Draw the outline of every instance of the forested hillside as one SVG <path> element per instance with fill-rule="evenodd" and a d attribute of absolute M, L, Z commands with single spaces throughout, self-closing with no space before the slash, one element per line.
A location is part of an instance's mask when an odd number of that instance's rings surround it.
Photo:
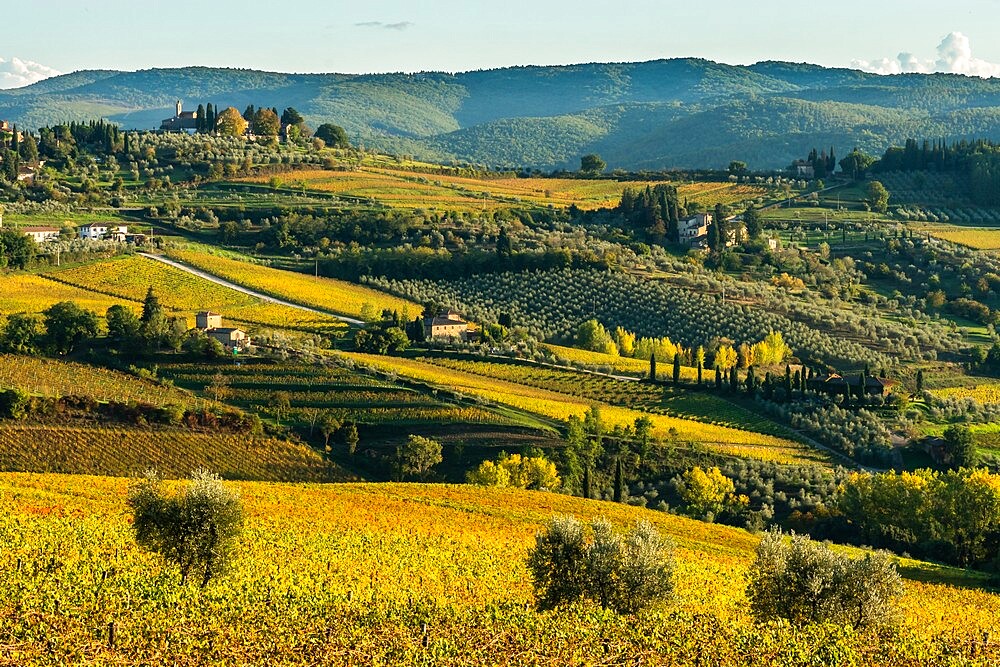
<path fill-rule="evenodd" d="M 174 101 L 181 98 L 191 110 L 201 103 L 243 108 L 249 104 L 296 107 L 312 127 L 329 121 L 340 125 L 365 146 L 428 159 L 466 161 L 497 167 L 575 168 L 582 154 L 600 151 L 611 168 L 720 167 L 737 158 L 756 168 L 782 168 L 814 145 L 834 145 L 845 153 L 856 145 L 877 154 L 911 136 L 1000 139 L 1000 82 L 949 74 L 884 76 L 804 64 L 763 62 L 745 68 L 691 58 L 636 63 L 588 64 L 553 67 L 520 67 L 459 73 L 379 74 L 375 75 L 293 74 L 198 67 L 131 72 L 87 71 L 56 77 L 24 88 L 0 92 L 0 117 L 32 129 L 49 123 L 104 117 L 128 128 L 150 129 L 172 114 Z"/>

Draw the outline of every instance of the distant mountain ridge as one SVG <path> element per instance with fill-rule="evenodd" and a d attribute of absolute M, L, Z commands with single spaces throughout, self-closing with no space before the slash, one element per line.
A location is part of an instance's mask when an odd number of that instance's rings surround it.
<path fill-rule="evenodd" d="M 524 66 L 459 73 L 377 74 L 292 74 L 236 69 L 194 67 L 123 72 L 108 70 L 81 71 L 48 79 L 20 89 L 0 91 L 0 117 L 30 128 L 59 122 L 103 117 L 129 128 L 151 129 L 172 114 L 174 101 L 181 98 L 189 110 L 204 102 L 241 109 L 248 105 L 297 108 L 313 126 L 327 121 L 339 124 L 366 146 L 429 159 L 466 161 L 497 167 L 575 168 L 582 154 L 598 151 L 614 169 L 723 167 L 731 160 L 744 160 L 755 168 L 780 168 L 814 148 L 835 147 L 841 156 L 857 145 L 876 154 L 908 137 L 985 138 L 1000 140 L 1000 79 L 984 79 L 948 74 L 882 76 L 849 69 L 772 61 L 742 67 L 686 57 L 635 63 L 596 63 L 561 66 Z"/>

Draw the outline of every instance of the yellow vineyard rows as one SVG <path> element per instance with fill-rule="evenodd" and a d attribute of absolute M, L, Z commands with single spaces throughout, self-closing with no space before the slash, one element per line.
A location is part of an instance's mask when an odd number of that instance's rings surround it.
<path fill-rule="evenodd" d="M 707 183 L 671 183 L 667 181 L 633 181 L 625 182 L 609 179 L 508 178 L 476 178 L 442 174 L 428 174 L 380 166 L 367 166 L 353 171 L 306 170 L 286 174 L 284 185 L 295 186 L 304 185 L 307 189 L 347 196 L 373 199 L 397 208 L 435 208 L 451 210 L 491 210 L 519 205 L 567 207 L 573 205 L 586 210 L 616 206 L 625 187 L 640 189 L 662 183 L 676 184 L 681 198 L 709 206 L 719 203 L 729 204 L 766 195 L 767 190 L 762 187 L 719 182 Z M 246 182 L 268 183 L 272 177 L 264 175 L 239 179 Z"/>
<path fill-rule="evenodd" d="M 755 626 L 746 611 L 746 574 L 757 538 L 741 530 L 699 522 L 659 512 L 553 494 L 461 486 L 381 484 L 292 485 L 244 483 L 238 485 L 247 509 L 247 524 L 231 569 L 204 591 L 178 586 L 176 571 L 136 548 L 124 509 L 127 480 L 51 475 L 3 474 L 0 483 L 0 627 L 4 628 L 4 657 L 9 664 L 309 664 L 440 665 L 693 664 L 770 666 L 797 664 L 858 665 L 997 664 L 1000 647 L 990 635 L 1000 614 L 1000 597 L 985 592 L 907 581 L 899 630 L 876 635 L 827 628 L 801 631 L 779 625 Z M 621 529 L 646 519 L 677 543 L 676 596 L 648 613 L 623 618 L 590 607 L 535 613 L 524 559 L 538 525 L 556 512 L 587 519 L 602 515 Z M 112 622 L 116 633 L 113 647 L 107 632 Z"/>
<path fill-rule="evenodd" d="M 292 302 L 338 314 L 356 318 L 360 317 L 365 306 L 371 306 L 378 315 L 383 309 L 408 311 L 410 317 L 416 317 L 422 309 L 416 304 L 380 291 L 343 281 L 317 277 L 256 265 L 241 261 L 197 251 L 173 249 L 167 255 L 174 259 L 244 287 Z"/>
<path fill-rule="evenodd" d="M 922 233 L 928 233 L 932 236 L 951 242 L 982 250 L 995 250 L 1000 249 L 1000 230 L 989 228 L 965 228 L 954 226 L 945 226 L 941 227 L 935 226 L 921 226 L 915 228 Z"/>
<path fill-rule="evenodd" d="M 56 397 L 72 395 L 87 396 L 100 401 L 144 402 L 156 405 L 170 404 L 187 406 L 201 401 L 193 395 L 177 388 L 161 386 L 124 373 L 98 367 L 55 359 L 16 355 L 0 355 L 0 387 L 17 387 L 37 395 Z"/>
<path fill-rule="evenodd" d="M 0 470 L 124 476 L 141 474 L 152 467 L 167 477 L 185 477 L 198 468 L 210 468 L 228 478 L 257 480 L 320 481 L 347 477 L 339 474 L 317 454 L 305 446 L 279 440 L 240 434 L 205 434 L 182 430 L 157 430 L 21 425 L 0 425 Z"/>
<path fill-rule="evenodd" d="M 40 313 L 56 303 L 64 301 L 73 301 L 82 307 L 103 315 L 110 306 L 124 303 L 122 299 L 55 282 L 41 275 L 18 275 L 0 276 L 0 316 L 18 313 Z"/>
<path fill-rule="evenodd" d="M 591 366 L 611 366 L 615 372 L 638 376 L 647 376 L 650 368 L 649 361 L 635 358 L 609 355 L 604 353 L 551 344 L 541 345 L 563 360 Z M 663 380 L 669 380 L 672 376 L 672 360 L 659 361 L 657 372 L 658 377 Z M 687 382 L 693 382 L 697 380 L 697 368 L 681 366 L 681 379 Z M 705 368 L 703 372 L 703 382 L 715 381 L 715 371 Z"/>
<path fill-rule="evenodd" d="M 290 328 L 323 331 L 331 331 L 343 327 L 334 318 L 266 302 L 198 277 L 176 268 L 143 257 L 133 256 L 56 271 L 51 274 L 53 278 L 86 290 L 106 293 L 135 302 L 143 300 L 150 285 L 163 306 L 187 318 L 189 327 L 194 325 L 194 313 L 200 310 L 212 310 L 231 320 L 271 327 Z"/>
<path fill-rule="evenodd" d="M 345 352 L 344 356 L 372 367 L 440 386 L 553 419 L 564 420 L 574 415 L 580 417 L 595 403 L 566 394 L 519 384 L 502 379 L 484 377 L 466 372 L 422 362 L 418 360 Z M 806 446 L 783 438 L 711 424 L 707 424 L 663 415 L 649 414 L 637 410 L 604 404 L 599 404 L 603 420 L 610 425 L 631 425 L 641 416 L 648 416 L 654 422 L 654 432 L 661 437 L 670 437 L 673 433 L 678 440 L 704 443 L 711 448 L 717 448 L 743 456 L 786 463 L 825 460 L 821 455 Z"/>
<path fill-rule="evenodd" d="M 941 399 L 956 399 L 971 398 L 983 404 L 1000 404 L 1000 384 L 981 384 L 971 387 L 953 387 L 931 390 L 930 393 L 934 396 Z"/>

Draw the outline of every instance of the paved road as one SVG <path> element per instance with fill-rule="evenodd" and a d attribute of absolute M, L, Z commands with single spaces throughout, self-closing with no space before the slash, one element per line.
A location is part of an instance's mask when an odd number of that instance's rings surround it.
<path fill-rule="evenodd" d="M 351 325 L 364 325 L 363 321 L 348 317 L 298 304 L 258 292 L 225 280 L 214 275 L 162 256 L 141 252 L 137 254 L 149 259 L 166 264 L 217 284 L 254 297 L 264 301 L 297 309 L 316 314 L 333 317 Z"/>

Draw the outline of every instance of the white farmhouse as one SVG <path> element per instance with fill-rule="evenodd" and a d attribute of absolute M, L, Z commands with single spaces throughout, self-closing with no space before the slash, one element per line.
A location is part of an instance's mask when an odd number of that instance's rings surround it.
<path fill-rule="evenodd" d="M 81 239 L 99 240 L 104 239 L 114 240 L 123 242 L 128 231 L 127 225 L 122 225 L 113 223 L 103 222 L 101 223 L 93 223 L 79 227 L 78 232 Z"/>

